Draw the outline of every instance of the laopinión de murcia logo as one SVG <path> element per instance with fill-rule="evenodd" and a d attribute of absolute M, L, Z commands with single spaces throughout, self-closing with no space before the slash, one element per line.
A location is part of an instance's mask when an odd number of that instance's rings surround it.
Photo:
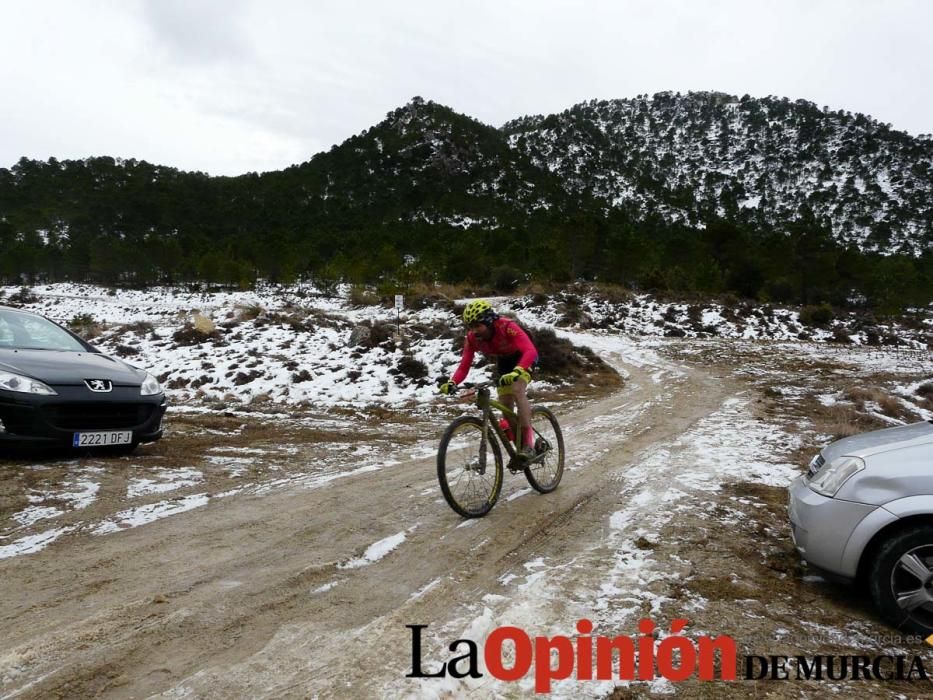
<path fill-rule="evenodd" d="M 422 635 L 428 624 L 407 625 L 411 638 L 412 663 L 408 678 L 483 678 L 481 667 L 496 680 L 516 683 L 532 673 L 536 693 L 549 693 L 554 681 L 573 679 L 580 681 L 649 681 L 661 678 L 674 682 L 696 679 L 702 681 L 788 681 L 792 680 L 827 681 L 929 681 L 922 659 L 915 655 L 744 655 L 740 661 L 734 639 L 726 634 L 714 637 L 704 635 L 693 639 L 683 636 L 689 621 L 682 618 L 673 619 L 667 634 L 648 618 L 639 621 L 637 636 L 610 636 L 593 634 L 594 626 L 589 619 L 580 619 L 576 625 L 577 636 L 531 636 L 519 627 L 503 626 L 491 631 L 482 646 L 472 639 L 457 639 L 446 646 L 450 654 L 444 661 L 424 661 Z"/>

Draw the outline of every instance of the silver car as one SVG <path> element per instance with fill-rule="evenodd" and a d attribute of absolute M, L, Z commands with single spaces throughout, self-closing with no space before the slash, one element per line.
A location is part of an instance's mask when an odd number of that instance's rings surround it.
<path fill-rule="evenodd" d="M 924 422 L 856 435 L 829 444 L 810 462 L 808 473 L 796 479 L 789 488 L 789 514 L 794 544 L 807 564 L 834 579 L 865 582 L 882 616 L 895 627 L 926 636 L 933 633 L 933 422 Z"/>

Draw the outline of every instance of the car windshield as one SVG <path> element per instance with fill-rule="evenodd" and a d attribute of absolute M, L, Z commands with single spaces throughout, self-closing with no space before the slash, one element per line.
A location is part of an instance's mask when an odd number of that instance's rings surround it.
<path fill-rule="evenodd" d="M 0 348 L 56 350 L 61 351 L 86 351 L 85 347 L 66 331 L 57 325 L 39 316 L 6 309 L 0 309 Z"/>

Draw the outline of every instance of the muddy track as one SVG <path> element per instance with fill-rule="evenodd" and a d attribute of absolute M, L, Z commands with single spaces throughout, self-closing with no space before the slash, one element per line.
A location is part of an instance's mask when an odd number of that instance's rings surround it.
<path fill-rule="evenodd" d="M 434 455 L 334 480 L 318 488 L 286 488 L 259 494 L 242 493 L 211 500 L 206 506 L 130 530 L 101 537 L 77 536 L 37 553 L 0 561 L 5 594 L 0 602 L 0 697 L 146 697 L 151 695 L 221 697 L 377 696 L 418 691 L 417 682 L 403 678 L 411 666 L 409 624 L 428 624 L 436 638 L 452 641 L 464 632 L 461 625 L 484 606 L 520 598 L 525 592 L 504 582 L 540 558 L 567 565 L 553 583 L 565 591 L 568 610 L 552 603 L 563 598 L 557 590 L 539 622 L 571 625 L 576 619 L 570 609 L 576 587 L 595 585 L 601 560 L 614 556 L 606 543 L 607 516 L 625 507 L 638 490 L 617 488 L 621 474 L 643 454 L 670 442 L 740 389 L 732 380 L 667 363 L 634 365 L 609 357 L 628 377 L 624 390 L 560 417 L 567 443 L 568 467 L 559 490 L 543 497 L 529 492 L 523 476 L 507 474 L 500 501 L 487 518 L 464 522 L 445 505 L 436 484 Z M 366 558 L 371 546 L 382 541 L 395 545 L 385 556 Z M 287 429 L 276 439 L 288 443 Z"/>

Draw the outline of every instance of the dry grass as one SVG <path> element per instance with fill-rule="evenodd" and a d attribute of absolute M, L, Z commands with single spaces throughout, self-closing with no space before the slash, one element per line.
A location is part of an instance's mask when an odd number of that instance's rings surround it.
<path fill-rule="evenodd" d="M 860 411 L 851 405 L 841 404 L 827 406 L 817 403 L 812 408 L 810 415 L 811 421 L 815 430 L 820 433 L 829 435 L 834 439 L 839 439 L 860 433 L 890 426 L 883 421 Z"/>
<path fill-rule="evenodd" d="M 593 293 L 599 298 L 611 304 L 624 304 L 629 302 L 633 299 L 634 295 L 632 291 L 624 287 L 617 285 L 601 283 L 593 283 L 591 287 Z"/>
<path fill-rule="evenodd" d="M 355 306 L 375 306 L 381 304 L 381 297 L 371 290 L 361 285 L 354 285 L 351 289 L 349 295 L 349 303 Z"/>
<path fill-rule="evenodd" d="M 195 330 L 204 335 L 210 335 L 216 330 L 216 326 L 212 319 L 198 312 L 194 312 L 192 315 L 192 324 Z"/>
<path fill-rule="evenodd" d="M 104 326 L 95 320 L 91 314 L 80 314 L 68 321 L 67 325 L 70 330 L 78 335 L 85 340 L 92 340 L 100 336 L 104 330 Z"/>
<path fill-rule="evenodd" d="M 866 405 L 872 403 L 878 406 L 882 414 L 898 420 L 907 421 L 916 420 L 917 416 L 906 406 L 900 398 L 885 391 L 878 387 L 851 387 L 845 391 L 846 398 L 854 403 L 860 412 L 866 410 Z"/>
<path fill-rule="evenodd" d="M 531 282 L 520 287 L 518 293 L 523 296 L 549 296 L 556 291 L 545 283 L 537 282 Z"/>
<path fill-rule="evenodd" d="M 28 507 L 29 502 L 24 490 L 22 482 L 14 477 L 5 475 L 5 470 L 0 471 L 0 489 L 0 522 L 1 522 L 15 513 L 19 512 Z"/>
<path fill-rule="evenodd" d="M 469 285 L 463 284 L 435 283 L 437 284 L 417 283 L 409 287 L 407 294 L 413 296 L 423 296 L 428 297 L 439 295 L 451 299 L 463 298 L 471 295 L 473 287 Z"/>
<path fill-rule="evenodd" d="M 152 323 L 144 321 L 138 321 L 136 322 L 120 326 L 117 330 L 114 337 L 118 337 L 130 333 L 140 336 L 144 336 L 152 334 L 154 331 L 154 327 Z"/>
<path fill-rule="evenodd" d="M 236 320 L 245 321 L 254 320 L 266 311 L 262 306 L 257 304 L 245 305 L 238 304 L 234 306 Z"/>

